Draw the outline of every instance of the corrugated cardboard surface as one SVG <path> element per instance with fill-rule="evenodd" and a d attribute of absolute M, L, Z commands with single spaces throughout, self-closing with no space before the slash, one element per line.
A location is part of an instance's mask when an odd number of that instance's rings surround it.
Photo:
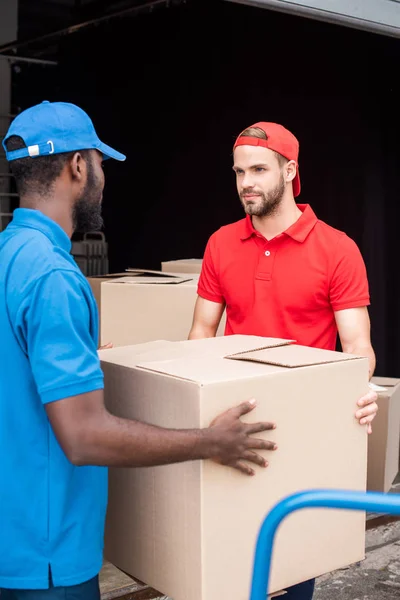
<path fill-rule="evenodd" d="M 187 340 L 192 325 L 194 309 L 197 296 L 197 288 L 198 274 L 170 273 L 140 270 L 129 270 L 126 277 L 101 282 L 101 344 L 111 342 L 116 346 L 122 346 L 147 342 L 161 339 L 173 341 Z M 222 335 L 224 331 L 225 319 L 222 319 L 217 335 Z"/>
<path fill-rule="evenodd" d="M 90 277 L 87 278 L 88 282 L 90 283 L 93 294 L 97 303 L 99 314 L 100 319 L 101 307 L 101 283 L 108 280 L 126 276 L 126 272 L 121 273 L 111 274 L 107 275 Z"/>
<path fill-rule="evenodd" d="M 400 432 L 400 379 L 381 377 L 373 377 L 372 382 L 387 389 L 387 392 L 379 392 L 378 397 L 378 403 L 379 409 L 377 415 L 372 424 L 372 432 L 368 440 L 368 473 L 367 484 L 368 490 L 375 491 L 388 492 L 399 470 Z"/>
<path fill-rule="evenodd" d="M 111 411 L 119 415 L 173 428 L 206 427 L 217 414 L 248 398 L 255 397 L 259 406 L 244 419 L 249 421 L 272 420 L 277 422 L 277 429 L 262 435 L 278 443 L 278 451 L 268 454 L 269 469 L 258 469 L 253 479 L 207 460 L 147 469 L 111 469 L 109 505 L 106 532 L 106 557 L 120 568 L 176 600 L 248 600 L 254 548 L 259 527 L 267 511 L 285 495 L 309 488 L 335 488 L 365 490 L 367 436 L 354 417 L 357 399 L 368 390 L 368 361 L 333 353 L 328 363 L 326 353 L 313 349 L 315 365 L 297 368 L 293 363 L 311 362 L 308 349 L 254 336 L 231 336 L 207 340 L 119 348 L 101 353 L 106 385 L 106 402 Z M 323 573 L 356 562 L 364 557 L 365 516 L 360 513 L 325 510 L 306 510 L 288 518 L 279 530 L 275 546 L 270 593 L 274 592 Z M 237 360 L 238 352 L 248 353 L 264 347 L 268 348 L 252 355 L 252 360 Z M 291 354 L 291 368 L 279 366 L 285 352 Z"/>
<path fill-rule="evenodd" d="M 191 258 L 193 259 L 182 259 L 169 261 L 165 261 L 161 263 L 161 270 L 168 272 L 191 273 L 196 273 L 200 274 L 202 265 L 202 259 Z"/>

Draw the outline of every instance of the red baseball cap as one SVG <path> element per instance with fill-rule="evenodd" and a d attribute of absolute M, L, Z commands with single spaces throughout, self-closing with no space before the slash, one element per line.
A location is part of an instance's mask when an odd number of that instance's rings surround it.
<path fill-rule="evenodd" d="M 292 183 L 294 197 L 299 196 L 301 187 L 300 182 L 298 162 L 299 148 L 299 143 L 296 137 L 289 131 L 281 125 L 275 123 L 265 122 L 258 122 L 245 129 L 254 128 L 259 128 L 263 130 L 267 136 L 267 140 L 249 136 L 243 136 L 239 135 L 234 144 L 234 149 L 238 146 L 242 145 L 261 146 L 272 150 L 280 154 L 289 160 L 295 161 L 297 166 L 297 173 Z"/>

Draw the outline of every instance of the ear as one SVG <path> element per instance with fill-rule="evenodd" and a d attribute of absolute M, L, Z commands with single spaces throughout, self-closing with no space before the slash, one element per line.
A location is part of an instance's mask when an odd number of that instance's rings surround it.
<path fill-rule="evenodd" d="M 297 166 L 295 161 L 291 160 L 286 164 L 285 169 L 286 177 L 286 182 L 288 183 L 293 181 L 296 175 L 297 171 Z"/>
<path fill-rule="evenodd" d="M 74 180 L 81 182 L 85 178 L 86 174 L 86 163 L 84 159 L 80 153 L 76 152 L 73 156 L 70 163 L 71 174 Z"/>

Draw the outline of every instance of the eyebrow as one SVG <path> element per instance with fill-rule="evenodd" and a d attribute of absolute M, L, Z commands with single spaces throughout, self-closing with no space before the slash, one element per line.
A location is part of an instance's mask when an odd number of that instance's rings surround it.
<path fill-rule="evenodd" d="M 264 163 L 260 163 L 260 164 L 251 165 L 250 168 L 251 169 L 263 167 L 261 168 L 268 168 L 268 165 Z M 236 165 L 235 165 L 231 168 L 235 171 L 236 169 L 240 169 L 240 167 Z"/>

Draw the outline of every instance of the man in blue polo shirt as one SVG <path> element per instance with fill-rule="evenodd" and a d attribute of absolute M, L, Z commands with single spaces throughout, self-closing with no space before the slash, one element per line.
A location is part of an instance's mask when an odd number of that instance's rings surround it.
<path fill-rule="evenodd" d="M 254 474 L 249 462 L 265 467 L 266 461 L 257 450 L 275 450 L 275 444 L 251 435 L 274 428 L 271 423 L 245 424 L 239 418 L 254 409 L 255 401 L 247 401 L 217 417 L 209 427 L 202 430 L 169 430 L 115 417 L 107 412 L 103 399 L 103 377 L 97 353 L 98 315 L 90 287 L 70 254 L 72 233 L 78 226 L 81 230 L 101 228 L 101 204 L 104 181 L 102 161 L 108 157 L 123 161 L 126 157 L 100 141 L 87 114 L 72 104 L 44 102 L 21 113 L 12 123 L 3 143 L 20 193 L 21 208 L 15 211 L 13 221 L 0 236 L 0 569 L 0 600 L 99 600 L 98 574 L 102 564 L 103 533 L 107 498 L 107 466 L 136 467 L 210 458 L 250 475 Z"/>

